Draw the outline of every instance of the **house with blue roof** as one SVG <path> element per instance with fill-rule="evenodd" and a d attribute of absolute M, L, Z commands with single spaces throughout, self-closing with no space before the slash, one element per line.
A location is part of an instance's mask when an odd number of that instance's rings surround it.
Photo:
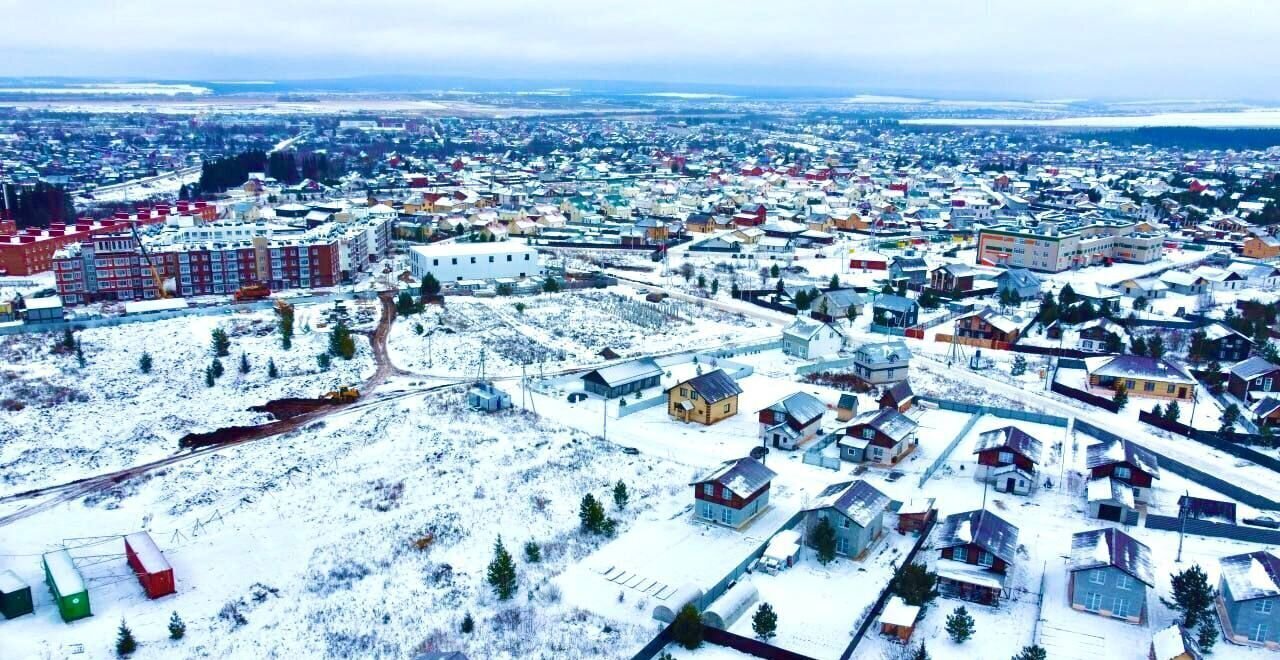
<path fill-rule="evenodd" d="M 1007 573 L 1015 561 L 1019 529 L 990 511 L 981 509 L 949 515 L 943 520 L 934 545 L 940 556 L 934 563 L 938 588 L 942 595 L 987 605 L 997 605 L 1004 592 Z"/>

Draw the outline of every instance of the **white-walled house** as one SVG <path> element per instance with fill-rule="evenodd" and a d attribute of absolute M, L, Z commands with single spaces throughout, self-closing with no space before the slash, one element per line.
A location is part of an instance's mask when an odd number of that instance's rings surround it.
<path fill-rule="evenodd" d="M 543 274 L 538 251 L 524 242 L 512 241 L 501 242 L 441 243 L 422 246 L 414 246 L 410 250 L 412 276 L 419 279 L 429 272 L 441 283 L 455 282 L 462 280 L 488 280 L 500 278 L 522 278 Z"/>
<path fill-rule="evenodd" d="M 810 359 L 838 353 L 843 345 L 844 336 L 838 329 L 827 323 L 798 319 L 783 330 L 783 352 L 788 355 L 805 359 Z"/>

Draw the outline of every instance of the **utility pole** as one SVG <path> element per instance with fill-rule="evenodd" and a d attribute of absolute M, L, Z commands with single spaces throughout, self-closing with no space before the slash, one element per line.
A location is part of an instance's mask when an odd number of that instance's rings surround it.
<path fill-rule="evenodd" d="M 1189 489 L 1185 493 L 1179 508 L 1180 525 L 1178 551 L 1176 561 L 1180 563 L 1182 559 L 1183 539 L 1185 535 L 1185 531 L 1187 514 L 1187 508 L 1189 504 Z"/>
<path fill-rule="evenodd" d="M 608 397 L 602 397 L 602 438 L 607 441 L 607 426 L 608 414 L 607 416 L 608 401 Z"/>

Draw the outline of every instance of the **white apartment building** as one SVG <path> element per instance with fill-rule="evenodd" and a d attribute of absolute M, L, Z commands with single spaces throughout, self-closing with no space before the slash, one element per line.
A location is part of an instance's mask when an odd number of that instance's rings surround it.
<path fill-rule="evenodd" d="M 455 242 L 411 247 L 411 274 L 416 278 L 421 278 L 429 272 L 442 283 L 466 280 L 491 280 L 501 278 L 523 278 L 542 274 L 540 258 L 536 249 L 523 242 L 513 240 L 497 242 Z"/>

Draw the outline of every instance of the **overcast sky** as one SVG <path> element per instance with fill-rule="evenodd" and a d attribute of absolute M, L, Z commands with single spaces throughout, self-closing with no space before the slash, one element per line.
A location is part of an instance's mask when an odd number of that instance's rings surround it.
<path fill-rule="evenodd" d="M 905 0 L 635 0 L 624 2 L 573 0 L 251 0 L 0 0 L 0 76 L 48 75 L 241 80 L 330 77 L 372 74 L 415 74 L 560 80 L 587 79 L 832 86 L 859 92 L 896 91 L 984 93 L 1027 99 L 1064 98 L 1280 99 L 1280 0 Z"/>

